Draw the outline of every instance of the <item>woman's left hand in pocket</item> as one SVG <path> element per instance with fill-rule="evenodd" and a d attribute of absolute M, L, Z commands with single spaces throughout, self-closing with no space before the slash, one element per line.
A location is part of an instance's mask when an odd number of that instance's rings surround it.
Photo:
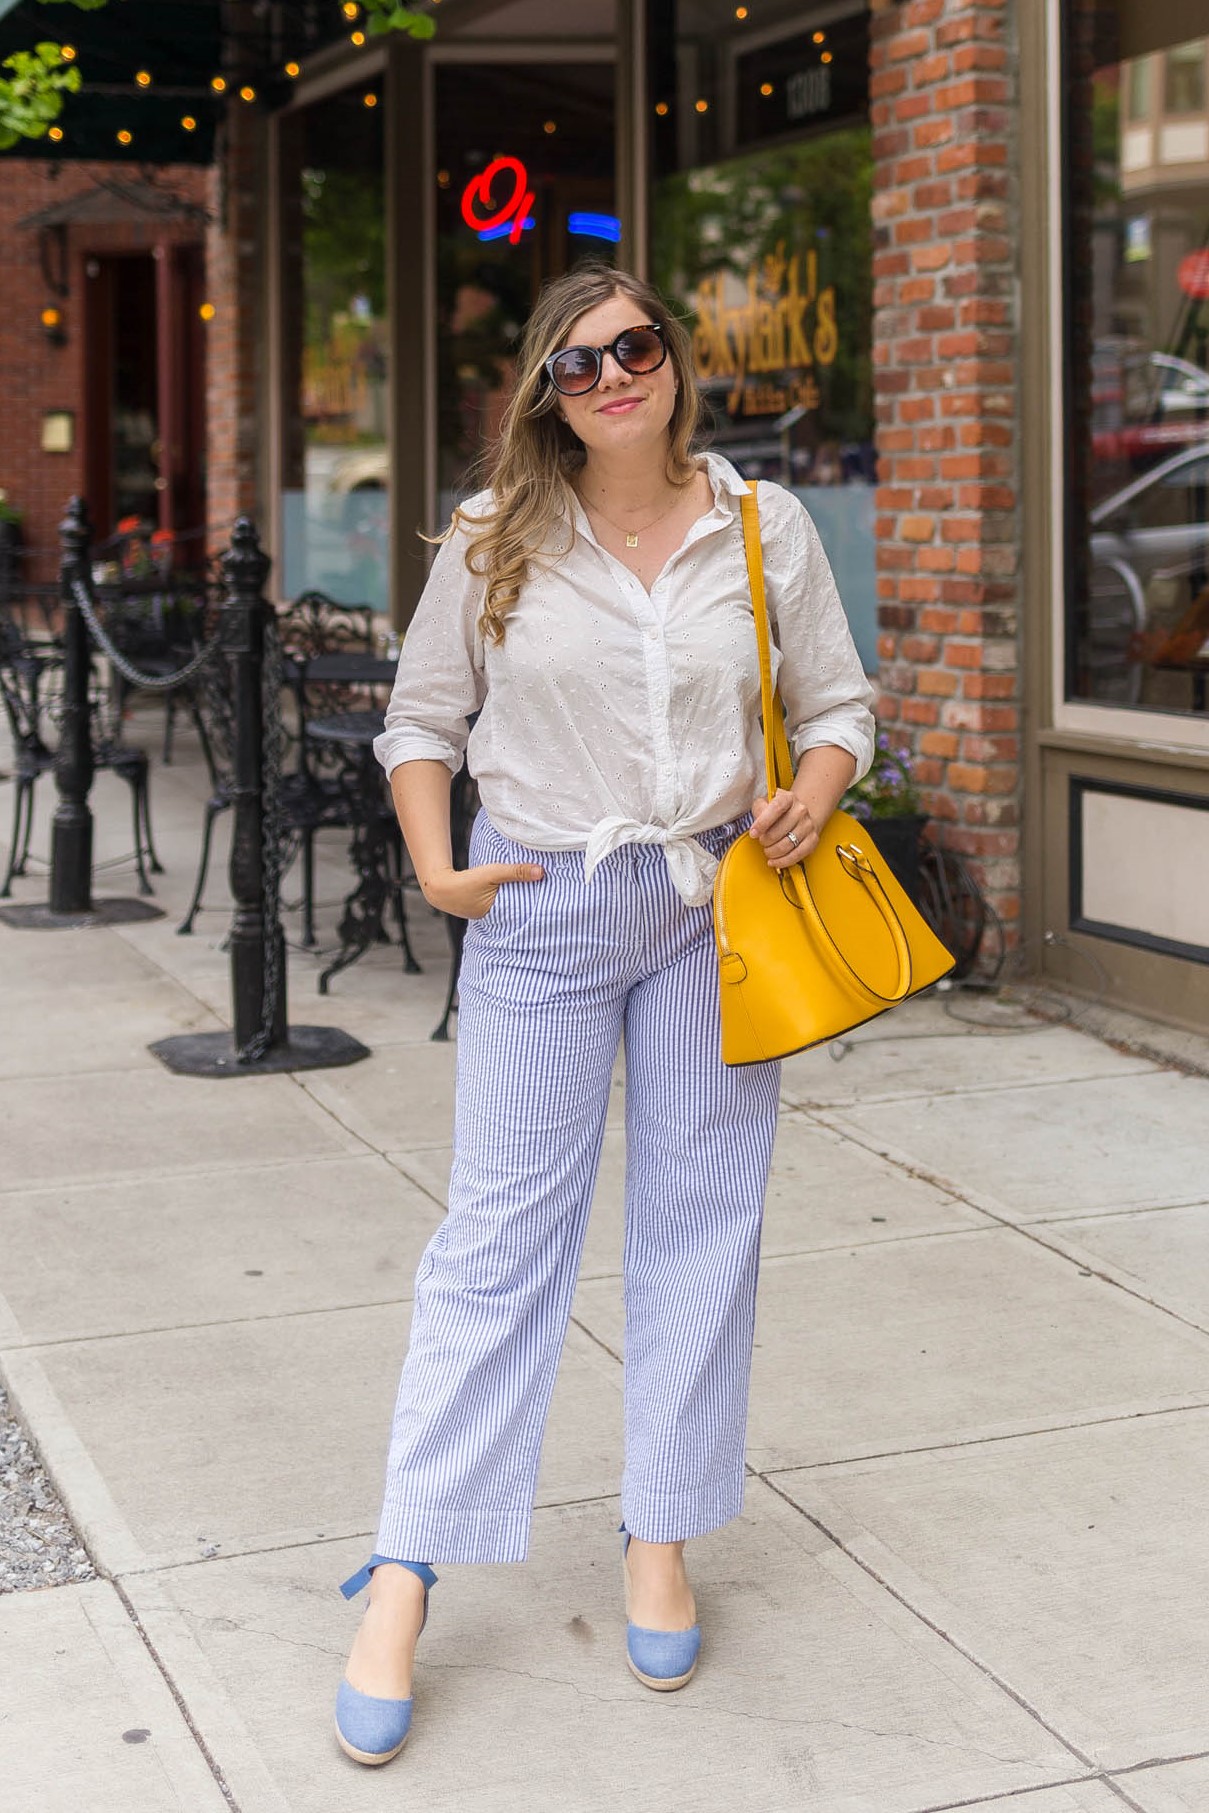
<path fill-rule="evenodd" d="M 785 869 L 802 860 L 816 848 L 819 840 L 819 832 L 809 808 L 791 791 L 779 788 L 771 800 L 758 796 L 753 802 L 753 822 L 749 833 L 759 841 L 771 866 L 778 869 Z"/>

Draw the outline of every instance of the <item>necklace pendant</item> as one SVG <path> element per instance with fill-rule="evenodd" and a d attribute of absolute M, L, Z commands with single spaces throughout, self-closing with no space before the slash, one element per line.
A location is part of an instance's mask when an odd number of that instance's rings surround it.
<path fill-rule="evenodd" d="M 626 538 L 626 544 L 627 548 L 637 548 L 639 545 L 639 535 L 636 533 L 627 533 Z"/>

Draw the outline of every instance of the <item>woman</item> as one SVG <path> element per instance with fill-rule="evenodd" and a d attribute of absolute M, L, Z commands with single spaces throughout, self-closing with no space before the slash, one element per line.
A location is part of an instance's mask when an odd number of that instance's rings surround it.
<path fill-rule="evenodd" d="M 570 1308 L 619 1040 L 626 1050 L 625 1469 L 621 1490 L 630 1667 L 648 1687 L 672 1690 L 690 1679 L 701 1640 L 683 1546 L 739 1513 L 762 1205 L 777 1116 L 779 1065 L 723 1067 L 710 899 L 715 862 L 733 838 L 749 830 L 776 869 L 803 860 L 841 795 L 872 759 L 871 698 L 816 531 L 798 501 L 774 484 L 759 486 L 768 599 L 797 774 L 792 789 L 763 799 L 757 648 L 738 511 L 744 484 L 726 460 L 693 451 L 699 411 L 688 336 L 651 287 L 606 265 L 589 265 L 547 286 L 528 325 L 491 487 L 457 511 L 410 627 L 378 750 L 421 888 L 432 906 L 469 920 L 461 969 L 455 1150 L 447 1216 L 419 1264 L 411 1340 L 399 1390 L 376 1553 L 344 1591 L 371 1590 L 336 1706 L 339 1743 L 359 1761 L 379 1764 L 399 1752 L 410 1726 L 412 1661 L 437 1563 L 506 1562 L 525 1558 L 541 1436 Z M 483 800 L 464 871 L 450 857 L 450 782 L 466 751 Z"/>

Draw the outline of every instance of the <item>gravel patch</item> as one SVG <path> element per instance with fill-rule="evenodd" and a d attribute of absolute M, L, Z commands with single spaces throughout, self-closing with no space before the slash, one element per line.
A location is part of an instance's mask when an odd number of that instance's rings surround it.
<path fill-rule="evenodd" d="M 80 1582 L 96 1578 L 95 1570 L 59 1499 L 26 1432 L 12 1412 L 6 1392 L 0 1386 L 0 1594 Z"/>

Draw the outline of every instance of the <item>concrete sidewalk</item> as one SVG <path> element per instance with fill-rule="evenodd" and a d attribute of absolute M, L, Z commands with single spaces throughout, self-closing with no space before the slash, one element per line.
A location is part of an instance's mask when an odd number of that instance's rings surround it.
<path fill-rule="evenodd" d="M 954 1019 L 937 998 L 858 1034 L 843 1061 L 815 1053 L 785 1066 L 785 1108 L 767 1217 L 744 1517 L 690 1550 L 706 1643 L 700 1672 L 684 1694 L 652 1696 L 625 1672 L 617 1526 L 620 1461 L 622 1078 L 552 1417 L 527 1567 L 443 1569 L 420 1654 L 415 1735 L 401 1760 L 377 1773 L 340 1756 L 329 1733 L 333 1691 L 358 1614 L 335 1590 L 368 1549 L 417 1256 L 443 1213 L 455 1048 L 428 1042 L 444 990 L 444 931 L 416 902 L 421 977 L 378 948 L 318 998 L 315 957 L 291 953 L 291 1020 L 338 1024 L 373 1047 L 373 1058 L 348 1070 L 214 1082 L 171 1077 L 145 1050 L 153 1038 L 224 1023 L 228 992 L 223 851 L 195 937 L 174 935 L 192 880 L 206 786 L 187 737 L 177 765 L 151 777 L 166 919 L 107 931 L 0 933 L 0 1368 L 102 1578 L 0 1599 L 0 1804 L 6 1813 L 350 1813 L 405 1805 L 439 1813 L 926 1813 L 961 1805 L 1004 1813 L 1203 1813 L 1209 1802 L 1209 1082 L 1059 1024 L 994 1032 Z M 339 833 L 320 861 L 321 933 L 329 941 L 349 876 Z M 104 775 L 96 783 L 99 857 L 121 852 L 125 791 Z M 40 788 L 41 848 L 54 796 Z M 135 730 L 155 750 L 157 715 Z M 125 872 L 97 891 L 133 893 Z"/>

